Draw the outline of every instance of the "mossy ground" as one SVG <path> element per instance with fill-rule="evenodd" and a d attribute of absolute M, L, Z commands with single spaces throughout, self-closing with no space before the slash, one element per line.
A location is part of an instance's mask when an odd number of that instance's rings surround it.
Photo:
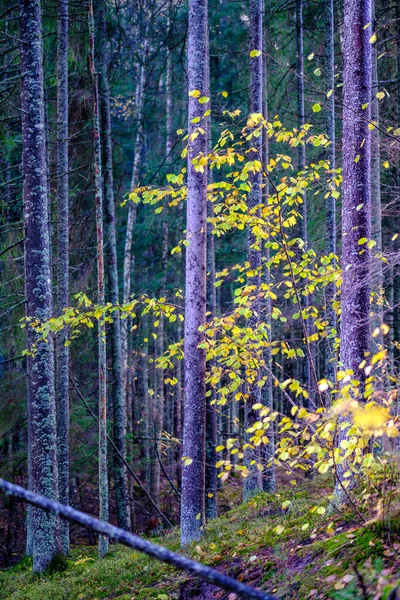
<path fill-rule="evenodd" d="M 395 518 L 385 532 L 377 522 L 362 528 L 351 519 L 351 515 L 328 516 L 312 512 L 309 491 L 291 488 L 278 495 L 262 494 L 248 503 L 236 507 L 208 525 L 204 540 L 187 550 L 187 554 L 199 561 L 210 564 L 254 586 L 258 586 L 283 599 L 332 598 L 339 600 L 363 597 L 363 586 L 371 597 L 386 598 L 395 583 L 400 567 L 400 519 Z M 97 600 L 103 599 L 136 600 L 156 599 L 161 600 L 199 598 L 212 600 L 227 598 L 226 593 L 206 584 L 201 584 L 172 568 L 122 546 L 112 546 L 111 551 L 105 559 L 99 561 L 94 547 L 81 547 L 73 549 L 65 570 L 40 577 L 32 575 L 29 560 L 25 560 L 11 570 L 0 572 L 0 598 L 10 600 Z M 153 540 L 179 552 L 179 531 L 175 531 Z M 315 504 L 323 505 L 319 499 Z"/>

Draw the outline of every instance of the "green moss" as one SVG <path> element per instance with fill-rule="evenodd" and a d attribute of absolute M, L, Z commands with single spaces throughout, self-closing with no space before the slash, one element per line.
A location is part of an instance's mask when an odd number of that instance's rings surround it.
<path fill-rule="evenodd" d="M 354 562 L 362 567 L 366 560 L 372 560 L 376 581 L 384 564 L 378 565 L 377 560 L 383 556 L 382 526 L 378 523 L 364 528 L 351 528 L 331 537 L 326 535 L 327 517 L 310 512 L 310 501 L 303 490 L 296 494 L 290 489 L 279 495 L 259 494 L 248 503 L 238 506 L 209 524 L 203 541 L 186 549 L 186 553 L 198 561 L 210 564 L 234 576 L 242 575 L 252 581 L 252 572 L 262 587 L 282 598 L 306 598 L 314 588 L 326 598 L 345 600 L 351 594 L 357 599 L 353 581 L 348 582 L 342 590 L 334 590 L 334 584 L 325 582 L 332 575 L 336 581 L 349 573 Z M 83 547 L 72 549 L 70 559 L 63 567 L 38 578 L 31 574 L 31 559 L 25 559 L 13 569 L 0 573 L 0 597 L 9 600 L 96 600 L 107 599 L 130 600 L 133 596 L 136 600 L 159 599 L 166 595 L 171 600 L 180 598 L 180 587 L 189 579 L 186 575 L 130 549 L 112 545 L 109 554 L 102 560 L 97 559 L 97 548 Z M 179 552 L 179 530 L 153 540 Z M 399 538 L 400 519 L 394 519 L 391 525 L 392 542 Z M 282 510 L 282 503 L 286 500 L 292 501 L 288 508 Z M 279 535 L 275 530 L 279 525 L 285 528 Z"/>

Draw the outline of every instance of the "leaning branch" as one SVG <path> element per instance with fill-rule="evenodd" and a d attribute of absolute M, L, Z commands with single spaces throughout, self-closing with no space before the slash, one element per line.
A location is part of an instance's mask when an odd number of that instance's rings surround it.
<path fill-rule="evenodd" d="M 197 562 L 144 539 L 136 535 L 97 519 L 87 514 L 27 490 L 0 478 L 0 489 L 7 494 L 18 498 L 45 511 L 54 513 L 68 520 L 79 524 L 124 545 L 129 546 L 160 561 L 192 574 L 229 592 L 233 592 L 242 598 L 249 600 L 277 600 L 262 591 L 246 585 L 210 567 Z"/>

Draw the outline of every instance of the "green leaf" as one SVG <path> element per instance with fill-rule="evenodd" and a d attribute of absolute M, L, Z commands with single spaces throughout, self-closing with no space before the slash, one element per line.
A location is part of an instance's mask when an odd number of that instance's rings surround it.
<path fill-rule="evenodd" d="M 317 113 L 321 111 L 321 107 L 319 103 L 315 103 L 312 107 L 312 111 L 315 113 Z"/>
<path fill-rule="evenodd" d="M 258 57 L 261 55 L 261 51 L 255 49 L 250 52 L 250 56 L 251 58 Z"/>

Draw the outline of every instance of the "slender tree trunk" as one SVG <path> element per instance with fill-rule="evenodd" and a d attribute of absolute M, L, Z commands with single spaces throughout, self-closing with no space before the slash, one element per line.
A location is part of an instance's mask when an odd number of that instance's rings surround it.
<path fill-rule="evenodd" d="M 394 342 L 400 342 L 400 269 L 398 264 L 394 264 L 393 283 L 393 334 Z M 400 2 L 394 2 L 395 7 L 396 39 L 396 56 L 397 78 L 398 82 L 400 79 Z M 400 161 L 399 159 L 397 166 L 396 189 L 398 199 L 400 196 Z M 397 123 L 400 123 L 400 84 L 397 87 Z M 397 206 L 397 213 L 395 216 L 396 230 L 400 231 L 400 210 Z M 400 252 L 400 239 L 399 237 L 395 240 L 394 249 L 396 252 Z M 394 353 L 396 358 L 399 359 L 399 350 L 395 349 Z"/>
<path fill-rule="evenodd" d="M 335 147 L 336 143 L 335 124 L 335 110 L 334 47 L 334 5 L 333 0 L 326 0 L 325 8 L 326 12 L 326 71 L 327 93 L 331 94 L 327 98 L 326 125 L 327 131 L 330 141 L 327 152 L 331 173 L 336 167 L 336 156 Z M 336 283 L 329 283 L 326 288 L 325 296 L 326 308 L 327 330 L 327 337 L 325 363 L 325 375 L 330 381 L 334 381 L 335 377 L 335 362 L 332 344 L 336 336 L 337 324 L 336 312 L 333 307 L 333 301 L 336 291 Z M 332 254 L 336 255 L 336 240 L 337 236 L 336 227 L 336 200 L 332 193 L 328 193 L 326 200 L 326 237 L 325 244 L 326 254 Z"/>
<path fill-rule="evenodd" d="M 198 126 L 203 126 L 207 132 L 207 119 L 203 116 L 209 103 L 199 103 L 197 98 L 191 93 L 197 89 L 203 97 L 207 92 L 207 35 L 207 0 L 189 0 L 188 66 L 189 107 L 188 124 L 189 137 L 188 144 L 188 171 L 187 182 L 188 186 L 186 236 L 189 243 L 186 250 L 185 337 L 184 347 L 185 359 L 185 381 L 183 459 L 181 516 L 181 546 L 201 538 L 203 531 L 204 520 L 205 472 L 205 350 L 199 347 L 205 336 L 198 328 L 205 323 L 206 301 L 206 232 L 207 200 L 207 168 L 202 172 L 196 169 L 193 160 L 200 155 L 207 155 L 207 134 L 196 131 Z M 199 123 L 192 123 L 195 118 L 201 118 Z M 192 135 L 195 131 L 199 134 L 194 140 Z"/>
<path fill-rule="evenodd" d="M 136 113 L 137 127 L 131 183 L 131 189 L 134 189 L 138 182 L 141 154 L 143 142 L 143 109 L 145 78 L 145 63 L 144 65 L 145 51 L 142 60 L 138 66 L 138 73 L 136 95 Z M 136 204 L 129 202 L 128 214 L 126 230 L 123 269 L 123 303 L 128 302 L 131 292 L 131 278 L 132 244 L 133 228 L 136 218 Z M 122 339 L 123 382 L 125 397 L 127 392 L 126 388 L 128 361 L 128 332 L 130 328 L 130 319 L 128 318 L 124 323 L 121 329 Z"/>
<path fill-rule="evenodd" d="M 104 202 L 106 257 L 106 263 L 109 291 L 109 300 L 114 305 L 118 304 L 119 298 L 119 289 L 115 221 L 115 210 L 113 168 L 112 143 L 109 84 L 107 71 L 109 60 L 107 51 L 106 26 L 106 9 L 104 0 L 96 3 L 96 18 L 98 37 L 96 64 L 99 76 L 99 101 L 103 158 Z M 126 469 L 122 458 L 126 456 L 125 438 L 126 428 L 126 412 L 123 381 L 121 335 L 121 323 L 119 311 L 113 313 L 113 322 L 111 326 L 111 353 L 112 375 L 112 395 L 114 427 L 114 441 L 120 453 L 114 453 L 114 479 L 116 498 L 117 520 L 118 526 L 124 529 L 128 529 L 128 508 L 126 484 Z"/>
<path fill-rule="evenodd" d="M 151 432 L 150 413 L 149 380 L 148 357 L 148 316 L 147 314 L 143 316 L 142 325 L 142 329 L 145 340 L 142 353 L 142 383 L 143 405 L 143 409 L 144 433 L 145 441 L 143 449 L 143 454 L 145 465 L 145 479 L 148 484 L 150 481 L 150 445 L 149 440 Z"/>
<path fill-rule="evenodd" d="M 216 468 L 217 456 L 216 450 L 217 440 L 217 416 L 216 393 L 215 388 L 211 387 L 211 395 L 207 398 L 206 415 L 206 460 L 205 483 L 205 514 L 207 520 L 217 518 L 217 472 Z M 216 298 L 215 277 L 215 262 L 213 225 L 207 222 L 207 270 L 208 274 L 207 281 L 207 309 L 210 320 L 216 316 Z M 208 217 L 211 218 L 214 214 L 212 201 L 207 204 Z M 211 369 L 212 364 L 208 365 Z"/>
<path fill-rule="evenodd" d="M 45 129 L 41 8 L 39 0 L 20 0 L 21 73 L 22 77 L 21 91 L 23 155 L 22 160 L 25 237 L 25 274 L 26 316 L 31 319 L 47 320 L 52 317 L 52 297 L 49 229 L 48 216 L 48 192 L 46 170 L 46 150 Z M 58 478 L 55 391 L 54 386 L 54 343 L 50 337 L 48 342 L 39 342 L 33 355 L 28 357 L 28 406 L 29 480 L 32 491 L 53 500 L 58 500 Z M 50 565 L 52 560 L 61 549 L 58 517 L 34 508 L 32 512 L 33 572 L 41 573 Z M 28 326 L 27 333 L 27 343 L 30 350 L 37 339 L 34 333 Z"/>
<path fill-rule="evenodd" d="M 380 139 L 378 127 L 379 125 L 379 101 L 376 95 L 379 90 L 379 84 L 377 52 L 376 43 L 372 48 L 372 85 L 371 108 L 371 120 L 378 126 L 372 130 L 371 135 L 371 213 L 372 239 L 377 243 L 374 247 L 374 253 L 376 256 L 371 265 L 372 285 L 374 293 L 374 307 L 375 317 L 373 320 L 373 328 L 378 327 L 383 323 L 383 308 L 381 294 L 383 286 L 383 264 L 380 256 L 382 252 L 382 223 L 381 200 L 380 157 Z M 376 31 L 375 12 L 375 1 L 371 0 L 372 8 L 372 17 L 373 31 Z M 383 344 L 383 335 L 381 331 L 375 340 L 378 344 Z"/>
<path fill-rule="evenodd" d="M 262 395 L 263 405 L 268 407 L 272 413 L 274 408 L 273 404 L 273 385 L 272 372 L 273 364 L 272 360 L 271 345 L 265 349 L 263 357 L 268 371 L 266 384 L 262 389 Z M 263 83 L 263 116 L 268 121 L 268 80 L 266 42 L 264 37 L 263 44 L 264 48 L 263 65 L 264 72 Z M 263 455 L 267 463 L 274 458 L 275 452 L 275 435 L 273 422 L 268 431 L 268 443 L 263 445 L 262 450 Z M 263 490 L 268 493 L 274 492 L 276 484 L 275 473 L 275 468 L 272 463 L 265 471 L 262 478 L 263 484 Z M 271 342 L 272 338 L 271 298 L 268 296 L 263 303 L 264 314 L 263 318 L 268 332 L 268 341 Z M 270 259 L 270 249 L 263 247 L 263 253 L 264 265 L 262 278 L 264 283 L 269 287 L 271 283 L 270 269 L 267 265 Z M 267 166 L 269 162 L 269 141 L 268 136 L 264 130 L 263 135 L 263 173 L 267 173 Z M 269 181 L 268 176 L 263 176 L 263 182 L 264 186 L 263 191 L 263 197 L 264 204 L 267 204 L 269 195 Z"/>
<path fill-rule="evenodd" d="M 57 308 L 59 316 L 69 305 L 69 212 L 68 165 L 68 15 L 69 9 L 68 0 L 58 3 L 58 38 L 57 61 L 57 177 L 58 241 L 57 283 L 58 287 Z M 60 333 L 57 340 L 57 352 L 56 395 L 58 416 L 57 421 L 57 428 L 59 483 L 59 494 L 60 502 L 69 505 L 69 349 L 66 344 L 68 337 L 68 329 L 63 329 Z M 61 535 L 63 550 L 66 555 L 69 551 L 69 522 L 61 520 Z"/>
<path fill-rule="evenodd" d="M 175 454 L 176 474 L 177 487 L 180 491 L 182 483 L 182 443 L 181 445 L 182 432 L 182 360 L 177 360 L 176 373 L 177 383 L 175 387 L 176 391 L 174 419 L 174 436 L 180 442 L 176 444 Z M 177 341 L 182 340 L 182 330 L 180 322 L 177 328 Z"/>
<path fill-rule="evenodd" d="M 104 305 L 105 301 L 104 280 L 104 254 L 103 223 L 103 199 L 100 138 L 99 103 L 98 74 L 95 69 L 94 59 L 95 55 L 95 33 L 92 0 L 89 0 L 89 17 L 90 69 L 93 80 L 94 159 L 95 183 L 96 223 L 97 247 L 97 300 L 100 305 Z M 108 521 L 108 494 L 107 438 L 106 355 L 106 334 L 104 322 L 99 317 L 98 326 L 98 366 L 99 406 L 99 515 L 101 520 Z M 108 538 L 99 535 L 99 558 L 104 557 L 108 550 Z"/>
<path fill-rule="evenodd" d="M 206 400 L 206 446 L 205 489 L 205 514 L 206 520 L 214 519 L 218 516 L 217 505 L 217 472 L 216 468 L 217 456 L 216 450 L 217 442 L 217 417 L 216 392 L 215 387 L 210 387 L 211 394 Z M 209 319 L 213 319 L 216 315 L 216 298 L 215 277 L 215 256 L 213 227 L 212 223 L 207 222 L 207 249 L 206 253 L 207 263 L 207 310 L 209 314 Z M 211 155 L 212 149 L 212 139 L 211 122 L 209 122 L 207 130 L 208 146 L 208 151 Z M 207 217 L 211 219 L 214 215 L 214 209 L 212 201 L 207 201 Z M 207 95 L 210 96 L 210 64 L 208 59 L 207 68 Z M 212 173 L 210 169 L 208 176 L 208 182 L 212 183 Z M 207 53 L 209 56 L 209 42 L 207 38 Z M 211 369 L 215 361 L 209 365 Z"/>
<path fill-rule="evenodd" d="M 263 114 L 263 46 L 262 23 L 263 0 L 250 0 L 250 52 L 254 50 L 260 51 L 260 55 L 250 59 L 250 113 Z M 249 473 L 243 483 L 243 499 L 247 501 L 262 490 L 262 476 L 257 466 L 260 461 L 260 447 L 252 448 L 249 442 L 249 435 L 245 432 L 258 419 L 258 413 L 252 409 L 252 405 L 261 401 L 261 390 L 255 383 L 249 384 L 249 396 L 246 401 L 244 419 L 245 436 L 248 446 L 245 451 L 244 461 Z M 255 299 L 259 293 L 261 282 L 260 270 L 261 264 L 261 253 L 259 247 L 260 242 L 249 229 L 247 243 L 247 255 L 251 271 L 256 274 L 248 277 L 248 285 L 252 287 L 252 295 L 254 299 L 252 310 L 252 315 L 248 320 L 248 326 L 251 330 L 255 330 L 259 324 L 260 301 Z M 251 189 L 248 200 L 248 211 L 255 214 L 262 201 L 262 170 L 249 176 L 251 184 Z M 262 136 L 252 139 L 252 146 L 256 149 L 250 155 L 253 160 L 262 161 Z"/>
<path fill-rule="evenodd" d="M 364 25 L 371 22 L 371 0 L 345 0 L 344 11 L 344 78 L 343 143 L 343 191 L 342 214 L 342 270 L 343 274 L 341 310 L 341 327 L 340 360 L 344 370 L 351 369 L 354 373 L 353 377 L 361 382 L 360 390 L 362 393 L 365 374 L 359 367 L 370 347 L 369 303 L 370 295 L 369 281 L 370 253 L 366 244 L 359 245 L 358 241 L 362 238 L 371 239 L 371 199 L 370 195 L 371 159 L 371 136 L 368 127 L 370 116 L 372 57 L 372 47 L 369 41 L 370 32 Z M 337 483 L 335 493 L 337 502 L 342 499 L 342 491 Z M 337 478 L 341 480 L 345 465 L 340 465 L 337 471 Z M 347 435 L 347 430 L 341 430 L 338 443 Z"/>
<path fill-rule="evenodd" d="M 304 49 L 303 38 L 304 34 L 303 19 L 303 0 L 296 0 L 296 7 L 297 50 L 297 82 L 298 128 L 301 129 L 305 124 L 305 103 L 304 80 Z M 307 351 L 304 360 L 304 375 L 306 387 L 309 393 L 309 398 L 304 402 L 307 407 L 313 404 L 315 383 L 312 378 L 312 368 L 309 354 Z M 305 189 L 302 194 L 301 219 L 301 236 L 307 249 L 308 241 L 308 222 L 307 195 Z M 298 167 L 300 172 L 304 172 L 306 165 L 306 150 L 305 143 L 300 143 L 298 147 Z M 309 319 L 305 319 L 305 338 L 309 337 L 310 333 Z M 304 309 L 308 312 L 310 300 L 309 296 L 304 296 Z M 310 350 L 313 355 L 315 351 L 314 344 L 310 344 Z M 307 339 L 305 339 L 305 343 L 307 344 Z"/>
<path fill-rule="evenodd" d="M 155 368 L 155 395 L 152 402 L 151 431 L 154 437 L 151 454 L 152 454 L 151 478 L 150 483 L 150 494 L 159 508 L 160 502 L 160 498 L 161 452 L 161 446 L 160 441 L 164 426 L 164 373 L 163 369 Z M 165 278 L 167 260 L 168 244 L 168 225 L 164 222 L 162 225 L 162 256 L 161 258 L 163 283 L 162 284 L 161 296 L 164 296 Z M 157 337 L 155 341 L 155 354 L 156 358 L 160 358 L 164 352 L 164 320 L 163 315 L 160 315 L 157 331 Z"/>

